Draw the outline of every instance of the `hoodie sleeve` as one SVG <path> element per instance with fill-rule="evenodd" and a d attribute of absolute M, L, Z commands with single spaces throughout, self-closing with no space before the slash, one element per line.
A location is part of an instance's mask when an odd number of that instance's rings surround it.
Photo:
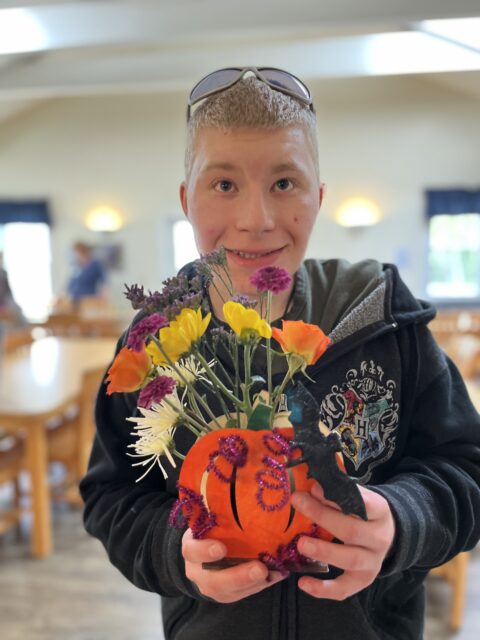
<path fill-rule="evenodd" d="M 132 458 L 127 456 L 127 446 L 131 439 L 131 424 L 125 419 L 134 415 L 136 407 L 136 395 L 115 393 L 108 397 L 102 384 L 97 400 L 95 411 L 97 431 L 87 474 L 80 484 L 80 491 L 85 504 L 84 521 L 87 531 L 102 542 L 113 565 L 137 587 L 166 596 L 188 595 L 197 598 L 199 594 L 191 582 L 185 577 L 181 545 L 183 532 L 170 526 L 168 522 L 170 509 L 177 496 L 168 492 L 160 473 L 151 473 L 140 482 L 135 482 L 139 474 L 138 468 L 132 468 Z M 117 346 L 117 354 L 125 341 L 121 339 Z"/>
<path fill-rule="evenodd" d="M 445 562 L 461 551 L 472 549 L 480 537 L 480 417 L 469 397 L 464 383 L 455 365 L 440 349 L 425 326 L 417 327 L 419 360 L 420 364 L 409 434 L 404 453 L 391 478 L 383 484 L 371 488 L 384 496 L 390 504 L 396 523 L 396 537 L 394 546 L 382 570 L 382 576 L 413 568 L 426 570 Z"/>

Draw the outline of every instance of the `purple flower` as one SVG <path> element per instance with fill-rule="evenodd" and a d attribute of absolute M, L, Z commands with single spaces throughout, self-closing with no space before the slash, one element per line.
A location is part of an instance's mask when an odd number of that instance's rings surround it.
<path fill-rule="evenodd" d="M 125 284 L 126 289 L 125 294 L 126 298 L 131 302 L 133 310 L 140 309 L 143 305 L 146 297 L 144 293 L 144 288 L 142 285 L 141 287 L 135 284 L 129 287 L 129 286 Z"/>
<path fill-rule="evenodd" d="M 145 295 L 143 287 L 139 287 L 138 285 L 126 286 L 126 296 L 130 301 L 134 309 L 142 309 L 148 314 L 163 313 L 170 320 L 174 319 L 177 314 L 185 307 L 196 309 L 201 305 L 203 298 L 203 284 L 201 278 L 196 276 L 189 281 L 186 275 L 182 274 L 164 281 L 162 291 L 150 291 Z"/>
<path fill-rule="evenodd" d="M 219 249 L 203 255 L 200 259 L 202 263 L 214 266 L 226 267 L 227 264 L 226 253 L 225 249 L 222 245 Z"/>
<path fill-rule="evenodd" d="M 152 404 L 159 403 L 168 395 L 172 393 L 176 383 L 174 379 L 168 376 L 158 376 L 142 389 L 139 395 L 138 405 L 147 409 L 151 408 Z"/>
<path fill-rule="evenodd" d="M 237 294 L 232 297 L 232 301 L 235 302 L 242 304 L 244 307 L 249 308 L 253 308 L 257 305 L 257 301 L 252 299 L 247 296 L 243 294 Z"/>
<path fill-rule="evenodd" d="M 292 279 L 288 272 L 283 268 L 271 266 L 267 266 L 259 269 L 250 277 L 250 282 L 256 287 L 259 292 L 271 291 L 273 294 L 277 294 L 287 289 L 291 283 Z"/>
<path fill-rule="evenodd" d="M 148 335 L 154 335 L 163 327 L 168 326 L 168 320 L 163 314 L 155 313 L 146 317 L 136 324 L 131 330 L 128 337 L 127 346 L 138 352 L 142 350 L 145 340 Z"/>

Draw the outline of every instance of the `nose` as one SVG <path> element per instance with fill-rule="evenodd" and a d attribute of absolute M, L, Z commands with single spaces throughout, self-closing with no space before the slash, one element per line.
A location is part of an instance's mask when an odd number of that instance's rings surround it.
<path fill-rule="evenodd" d="M 245 198 L 239 210 L 237 218 L 237 230 L 258 234 L 275 230 L 275 215 L 274 206 L 260 189 L 249 192 L 249 196 Z"/>

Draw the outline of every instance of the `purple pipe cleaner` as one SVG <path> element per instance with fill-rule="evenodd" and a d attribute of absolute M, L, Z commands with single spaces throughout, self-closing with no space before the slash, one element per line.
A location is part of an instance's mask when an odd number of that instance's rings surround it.
<path fill-rule="evenodd" d="M 285 460 L 278 460 L 271 456 L 264 456 L 261 461 L 268 468 L 257 471 L 255 478 L 259 488 L 256 494 L 256 498 L 259 505 L 264 511 L 271 512 L 281 510 L 288 502 L 290 496 L 288 474 Z M 264 435 L 262 439 L 265 447 L 275 456 L 280 456 L 288 458 L 290 453 L 290 443 L 285 437 L 281 435 L 278 429 L 273 429 L 273 431 Z M 278 491 L 282 492 L 275 504 L 268 504 L 264 499 L 264 494 L 265 490 Z M 277 449 L 272 445 L 276 445 Z"/>
<path fill-rule="evenodd" d="M 180 497 L 175 502 L 170 512 L 168 521 L 170 526 L 177 528 L 184 528 L 184 519 L 186 519 L 191 530 L 194 539 L 203 539 L 211 529 L 217 525 L 217 519 L 215 514 L 208 511 L 204 503 L 202 496 L 194 491 L 184 486 L 179 484 L 178 487 Z"/>
<path fill-rule="evenodd" d="M 292 281 L 292 278 L 288 272 L 283 268 L 271 266 L 267 266 L 259 269 L 250 277 L 250 282 L 256 287 L 259 292 L 271 291 L 273 294 L 277 294 L 288 289 Z"/>
<path fill-rule="evenodd" d="M 265 447 L 269 451 L 274 455 L 278 456 L 283 455 L 288 458 L 291 453 L 291 442 L 284 436 L 283 436 L 278 428 L 273 428 L 271 432 L 264 435 L 263 438 L 263 443 Z M 278 450 L 274 449 L 274 445 L 278 445 Z"/>
<path fill-rule="evenodd" d="M 162 328 L 168 325 L 168 320 L 162 313 L 155 313 L 144 318 L 133 327 L 130 332 L 128 338 L 127 345 L 134 350 L 138 352 L 144 347 L 145 341 L 148 335 L 154 335 Z"/>
<path fill-rule="evenodd" d="M 241 437 L 236 434 L 218 438 L 219 449 L 209 454 L 209 463 L 207 467 L 207 471 L 213 471 L 218 478 L 222 481 L 228 483 L 232 482 L 234 470 L 239 467 L 243 467 L 246 463 L 248 452 L 248 447 L 246 441 Z M 216 465 L 216 459 L 223 456 L 228 463 L 232 465 L 232 472 L 229 477 L 223 474 Z"/>
<path fill-rule="evenodd" d="M 307 567 L 312 564 L 312 560 L 300 553 L 298 549 L 298 542 L 301 536 L 306 535 L 310 537 L 319 537 L 319 530 L 317 525 L 313 524 L 310 531 L 297 534 L 289 543 L 279 545 L 275 555 L 267 552 L 262 552 L 258 554 L 258 558 L 262 562 L 271 570 L 279 571 L 282 576 L 288 576 L 291 570 L 298 570 L 299 567 Z"/>

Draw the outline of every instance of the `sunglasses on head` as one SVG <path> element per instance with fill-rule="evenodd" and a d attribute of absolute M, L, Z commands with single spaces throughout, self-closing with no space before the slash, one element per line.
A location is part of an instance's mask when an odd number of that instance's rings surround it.
<path fill-rule="evenodd" d="M 311 95 L 309 90 L 303 82 L 291 73 L 280 69 L 267 67 L 253 67 L 233 68 L 226 68 L 215 71 L 202 78 L 193 88 L 189 97 L 187 111 L 187 122 L 191 114 L 191 107 L 200 101 L 212 95 L 223 91 L 231 87 L 242 78 L 248 72 L 253 73 L 258 79 L 266 84 L 272 89 L 296 98 L 315 112 Z"/>

